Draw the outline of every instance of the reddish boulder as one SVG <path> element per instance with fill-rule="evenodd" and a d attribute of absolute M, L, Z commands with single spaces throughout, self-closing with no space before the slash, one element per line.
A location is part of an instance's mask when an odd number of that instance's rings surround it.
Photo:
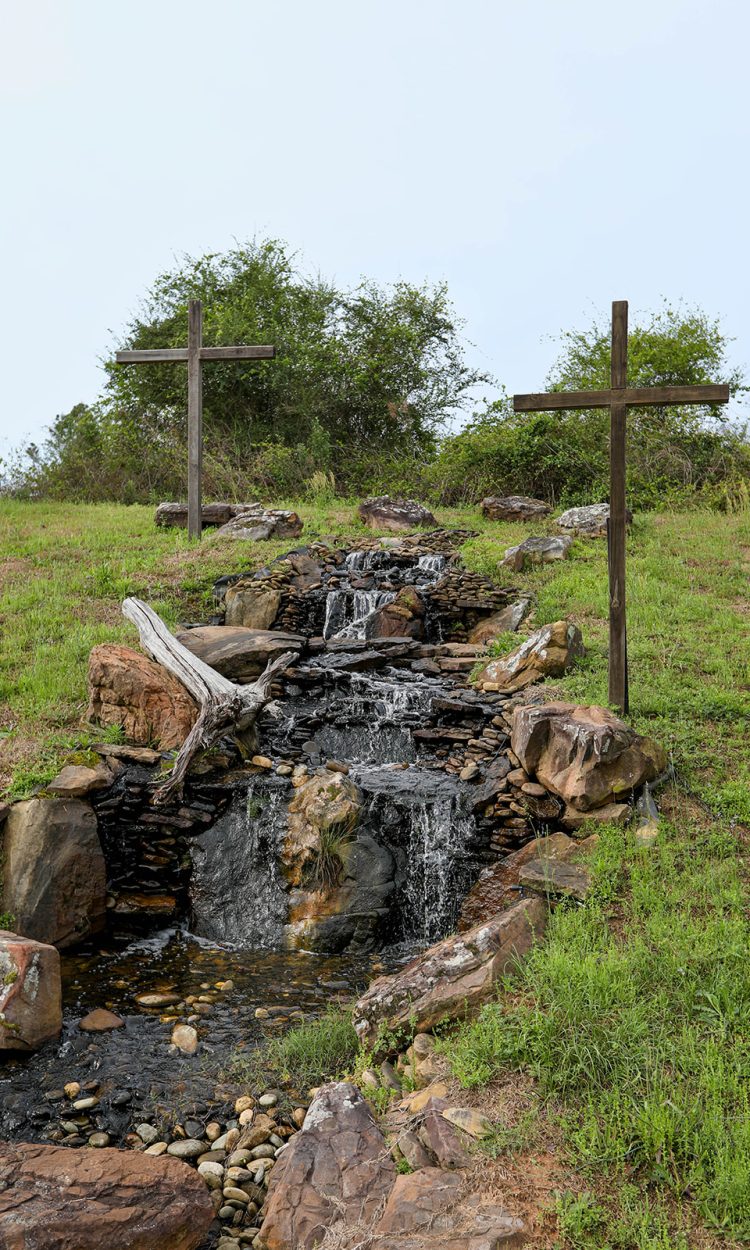
<path fill-rule="evenodd" d="M 436 1219 L 456 1204 L 460 1197 L 463 1186 L 461 1178 L 452 1172 L 447 1172 L 435 1167 L 425 1167 L 413 1173 L 397 1176 L 382 1216 L 377 1225 L 377 1233 L 382 1236 L 398 1233 L 414 1233 L 433 1225 Z"/>
<path fill-rule="evenodd" d="M 26 1143 L 0 1143 L 0 1244 L 4 1250 L 100 1250 L 103 1245 L 109 1250 L 198 1250 L 213 1219 L 213 1207 L 204 1181 L 194 1170 L 178 1159 L 115 1149 L 77 1150 Z"/>
<path fill-rule="evenodd" d="M 332 1225 L 371 1225 L 391 1189 L 396 1173 L 384 1137 L 377 1125 L 367 1102 L 353 1085 L 342 1082 L 321 1087 L 309 1108 L 302 1130 L 293 1136 L 272 1171 L 261 1234 L 262 1243 L 269 1250 L 310 1250 L 321 1242 Z"/>
<path fill-rule="evenodd" d="M 581 632 L 576 626 L 563 619 L 543 627 L 530 636 L 514 651 L 506 656 L 490 660 L 476 676 L 475 683 L 482 690 L 509 693 L 519 691 L 527 686 L 544 678 L 561 676 L 571 668 L 576 658 L 584 654 Z"/>
<path fill-rule="evenodd" d="M 0 1051 L 9 1050 L 31 1051 L 59 1034 L 62 1025 L 60 959 L 58 952 L 54 947 L 0 929 Z"/>
<path fill-rule="evenodd" d="M 180 682 L 154 661 L 127 647 L 115 644 L 103 644 L 93 648 L 90 655 L 88 675 L 89 697 L 88 720 L 104 726 L 119 725 L 130 742 L 144 746 L 156 745 L 161 751 L 181 747 L 198 714 L 195 703 Z"/>
<path fill-rule="evenodd" d="M 375 611 L 368 628 L 368 637 L 373 638 L 404 637 L 419 639 L 423 638 L 426 609 L 424 601 L 419 592 L 409 585 L 399 591 L 394 600 Z"/>
<path fill-rule="evenodd" d="M 544 705 L 519 707 L 514 712 L 511 741 L 513 750 L 525 770 L 572 808 L 584 813 L 607 804 L 619 803 L 640 785 L 657 777 L 666 767 L 666 754 L 654 741 L 638 734 L 607 709 L 595 706 L 581 707 L 567 703 L 558 702 Z"/>

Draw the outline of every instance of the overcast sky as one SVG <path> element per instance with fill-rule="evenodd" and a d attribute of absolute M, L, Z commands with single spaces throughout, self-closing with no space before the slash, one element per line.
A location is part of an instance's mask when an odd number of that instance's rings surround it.
<path fill-rule="evenodd" d="M 302 255 L 306 268 L 347 285 L 361 277 L 446 280 L 471 341 L 470 359 L 514 391 L 540 389 L 556 351 L 550 336 L 608 310 L 612 298 L 629 298 L 633 312 L 681 299 L 722 316 L 737 364 L 750 365 L 747 247 L 750 5 L 744 0 L 633 0 L 617 5 L 598 0 L 276 0 L 0 0 L 0 101 L 3 141 L 2 240 L 0 451 L 26 437 L 38 438 L 55 414 L 96 396 L 103 378 L 98 363 L 152 281 L 179 254 L 223 249 L 257 234 L 281 237 Z"/>

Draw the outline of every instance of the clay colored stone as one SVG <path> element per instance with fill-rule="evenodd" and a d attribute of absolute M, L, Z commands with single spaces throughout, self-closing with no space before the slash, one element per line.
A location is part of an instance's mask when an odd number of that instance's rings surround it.
<path fill-rule="evenodd" d="M 32 1051 L 59 1034 L 62 1026 L 60 960 L 58 952 L 54 947 L 0 929 L 0 1052 L 9 1050 Z"/>
<path fill-rule="evenodd" d="M 377 1225 L 377 1233 L 381 1236 L 419 1232 L 434 1223 L 435 1219 L 456 1204 L 463 1188 L 463 1182 L 459 1176 L 436 1167 L 427 1167 L 413 1173 L 397 1176 L 382 1216 Z"/>
<path fill-rule="evenodd" d="M 158 746 L 159 750 L 168 750 L 182 746 L 197 716 L 196 705 L 181 683 L 157 663 L 130 648 L 116 644 L 100 644 L 90 653 L 88 675 L 89 697 L 88 720 L 103 726 L 118 725 L 131 742 L 143 746 Z"/>
<path fill-rule="evenodd" d="M 75 798 L 83 798 L 89 793 L 105 789 L 112 784 L 113 779 L 112 772 L 101 762 L 94 768 L 81 765 L 69 765 L 63 768 L 60 772 L 46 788 L 48 792 L 58 797 Z"/>
<path fill-rule="evenodd" d="M 568 536 L 558 536 L 554 537 L 530 537 L 521 543 L 506 550 L 502 564 L 519 572 L 529 565 L 551 562 L 566 558 L 572 545 L 572 538 Z"/>
<path fill-rule="evenodd" d="M 450 937 L 427 950 L 393 975 L 377 978 L 354 1006 L 353 1023 L 360 1041 L 369 1046 L 376 1045 L 381 1025 L 391 1031 L 428 1030 L 447 1020 L 459 1019 L 474 1014 L 493 994 L 498 981 L 517 959 L 527 954 L 536 939 L 543 933 L 547 919 L 547 909 L 541 899 L 525 899 L 489 921 L 463 934 Z"/>
<path fill-rule="evenodd" d="M 422 639 L 424 632 L 426 606 L 423 598 L 415 588 L 407 586 L 400 590 L 393 601 L 380 608 L 374 613 L 368 629 L 368 637 L 375 639 L 392 637 Z"/>
<path fill-rule="evenodd" d="M 107 1148 L 80 1150 L 27 1143 L 0 1143 L 0 1245 L 10 1250 L 117 1250 L 196 1250 L 203 1242 L 213 1218 L 213 1209 L 205 1182 L 193 1170 L 177 1159 L 148 1157 L 145 1153 Z"/>
<path fill-rule="evenodd" d="M 122 1018 L 107 1009 L 97 1008 L 89 1013 L 79 1021 L 79 1028 L 86 1032 L 107 1032 L 123 1027 L 125 1022 Z"/>
<path fill-rule="evenodd" d="M 480 1139 L 489 1135 L 493 1130 L 492 1122 L 480 1112 L 473 1108 L 453 1107 L 446 1107 L 441 1111 L 444 1118 L 474 1139 Z"/>
<path fill-rule="evenodd" d="M 518 691 L 543 678 L 561 676 L 571 668 L 577 658 L 584 654 L 581 632 L 576 626 L 563 619 L 543 627 L 527 638 L 517 649 L 507 656 L 490 660 L 480 671 L 474 680 L 480 689 L 510 693 Z"/>
<path fill-rule="evenodd" d="M 241 582 L 227 589 L 225 597 L 225 626 L 243 627 L 256 631 L 268 631 L 275 622 L 281 602 L 281 591 L 259 579 L 246 582 Z"/>
<path fill-rule="evenodd" d="M 171 1040 L 174 1045 L 185 1054 L 191 1055 L 195 1053 L 198 1047 L 198 1035 L 195 1029 L 190 1025 L 179 1024 L 172 1030 Z"/>
<path fill-rule="evenodd" d="M 361 520 L 371 529 L 393 532 L 402 532 L 437 523 L 432 513 L 425 507 L 416 501 L 399 498 L 392 498 L 386 495 L 367 499 L 359 505 L 358 514 Z"/>
<path fill-rule="evenodd" d="M 2 910 L 14 915 L 17 928 L 27 937 L 63 948 L 81 941 L 103 927 L 106 907 L 106 875 L 104 859 L 98 836 L 96 818 L 89 804 L 77 799 L 37 798 L 13 805 L 5 824 Z"/>
<path fill-rule="evenodd" d="M 614 824 L 620 826 L 626 824 L 632 816 L 632 808 L 626 803 L 609 803 L 589 811 L 580 811 L 570 805 L 566 805 L 561 816 L 561 823 L 565 829 L 576 832 L 592 822 L 603 824 Z"/>
<path fill-rule="evenodd" d="M 204 626 L 179 632 L 176 637 L 187 649 L 217 671 L 238 684 L 248 683 L 256 679 L 265 669 L 268 663 L 287 651 L 300 654 L 305 642 L 303 637 L 278 631 L 251 629 L 238 626 Z"/>
<path fill-rule="evenodd" d="M 591 886 L 590 874 L 583 865 L 553 860 L 534 860 L 520 868 L 520 883 L 528 888 L 546 895 L 571 897 L 583 901 L 588 894 Z"/>
<path fill-rule="evenodd" d="M 493 640 L 503 633 L 508 632 L 515 632 L 528 614 L 531 606 L 531 599 L 520 599 L 477 623 L 470 631 L 468 635 L 468 642 L 474 644 L 484 644 Z"/>
<path fill-rule="evenodd" d="M 271 1176 L 260 1237 L 267 1250 L 311 1250 L 322 1241 L 329 1229 L 348 1223 L 371 1225 L 394 1184 L 395 1169 L 383 1136 L 366 1101 L 353 1085 L 342 1082 L 323 1086 L 317 1093 L 308 1111 L 303 1129 L 293 1136 L 276 1163 Z"/>
<path fill-rule="evenodd" d="M 513 750 L 528 773 L 535 775 L 544 786 L 578 811 L 587 812 L 607 804 L 620 802 L 642 784 L 657 777 L 666 767 L 666 754 L 654 741 L 638 734 L 607 709 L 594 706 L 582 707 L 562 702 L 530 707 L 521 707 L 514 710 L 511 742 Z"/>
<path fill-rule="evenodd" d="M 326 770 L 321 774 L 314 774 L 297 787 L 289 804 L 289 817 L 287 830 L 280 857 L 287 879 L 295 886 L 301 885 L 307 867 L 320 854 L 321 836 L 333 829 L 352 832 L 358 821 L 362 808 L 362 796 L 356 785 L 343 774 Z"/>
<path fill-rule="evenodd" d="M 543 501 L 528 497 L 516 496 L 490 496 L 483 499 L 480 506 L 483 514 L 487 519 L 517 522 L 535 520 L 547 516 L 552 509 Z"/>

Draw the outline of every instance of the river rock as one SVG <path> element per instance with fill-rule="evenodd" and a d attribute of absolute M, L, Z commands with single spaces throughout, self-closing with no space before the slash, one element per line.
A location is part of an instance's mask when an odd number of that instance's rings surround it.
<path fill-rule="evenodd" d="M 185 1054 L 191 1055 L 195 1053 L 198 1047 L 198 1036 L 197 1032 L 191 1025 L 179 1024 L 174 1027 L 171 1037 L 172 1044 Z"/>
<path fill-rule="evenodd" d="M 59 1034 L 62 1026 L 60 958 L 57 950 L 52 946 L 0 929 L 0 1051 L 12 1050 L 31 1051 Z"/>
<path fill-rule="evenodd" d="M 352 1084 L 341 1082 L 322 1086 L 311 1103 L 302 1130 L 293 1136 L 276 1163 L 271 1176 L 260 1237 L 267 1250 L 311 1250 L 323 1240 L 328 1230 L 346 1223 L 367 1225 L 373 1223 L 394 1184 L 395 1170 L 384 1138 L 365 1099 Z"/>
<path fill-rule="evenodd" d="M 228 588 L 225 595 L 225 625 L 244 627 L 253 630 L 265 631 L 270 629 L 276 619 L 281 602 L 282 595 L 280 590 L 259 579 L 254 581 L 243 581 Z"/>
<path fill-rule="evenodd" d="M 77 799 L 35 798 L 14 805 L 6 821 L 4 832 L 4 861 L 2 908 L 14 916 L 17 928 L 27 937 L 62 948 L 73 944 L 100 930 L 104 925 L 106 872 L 104 859 L 98 836 L 96 818 L 89 804 Z"/>
<path fill-rule="evenodd" d="M 405 586 L 398 593 L 393 601 L 376 610 L 373 614 L 368 627 L 368 637 L 373 639 L 395 637 L 421 639 L 424 634 L 426 607 L 423 597 L 414 587 Z"/>
<path fill-rule="evenodd" d="M 528 564 L 536 564 L 550 562 L 563 559 L 567 556 L 573 541 L 570 536 L 553 536 L 551 537 L 529 537 L 520 544 L 511 547 L 506 550 L 502 564 L 518 572 L 522 571 Z"/>
<path fill-rule="evenodd" d="M 527 598 L 522 598 L 477 623 L 470 631 L 468 635 L 468 643 L 473 644 L 484 644 L 493 640 L 503 633 L 516 631 L 528 614 L 531 606 L 531 600 Z"/>
<path fill-rule="evenodd" d="M 306 641 L 302 636 L 276 631 L 253 629 L 237 626 L 202 626 L 179 632 L 176 637 L 185 647 L 211 667 L 229 679 L 239 684 L 252 682 L 264 671 L 268 663 L 285 652 L 301 653 Z"/>
<path fill-rule="evenodd" d="M 102 1008 L 97 1008 L 90 1012 L 79 1021 L 79 1028 L 86 1032 L 103 1032 L 112 1031 L 124 1026 L 124 1020 L 109 1010 Z"/>
<path fill-rule="evenodd" d="M 213 1220 L 213 1209 L 205 1183 L 192 1168 L 171 1157 L 158 1158 L 139 1152 L 107 1148 L 80 1150 L 26 1143 L 0 1143 L 0 1245 L 10 1250 L 119 1250 L 198 1250 Z"/>
<path fill-rule="evenodd" d="M 118 644 L 102 644 L 93 648 L 89 658 L 88 680 L 89 694 L 88 720 L 104 726 L 119 725 L 130 742 L 143 746 L 157 746 L 160 751 L 181 747 L 197 716 L 197 707 L 182 684 L 157 663 L 132 649 Z"/>
<path fill-rule="evenodd" d="M 604 503 L 570 508 L 558 517 L 556 523 L 561 527 L 587 537 L 596 537 L 606 535 L 609 515 L 609 503 Z M 632 513 L 627 509 L 626 517 L 628 524 L 632 519 Z"/>
<path fill-rule="evenodd" d="M 292 511 L 265 508 L 260 504 L 250 506 L 216 530 L 210 540 L 231 539 L 245 541 L 263 541 L 272 538 L 297 537 L 302 532 L 303 523 L 298 514 Z"/>
<path fill-rule="evenodd" d="M 527 497 L 515 495 L 506 497 L 498 496 L 490 496 L 483 499 L 480 506 L 483 514 L 487 519 L 506 521 L 527 521 L 539 519 L 549 514 L 551 507 L 543 501 Z"/>
<path fill-rule="evenodd" d="M 413 500 L 392 497 L 386 495 L 367 499 L 359 505 L 358 514 L 361 520 L 370 528 L 392 532 L 402 532 L 437 523 L 432 513 L 423 505 Z"/>
<path fill-rule="evenodd" d="M 530 636 L 514 651 L 507 656 L 490 660 L 480 671 L 474 680 L 481 690 L 512 693 L 546 677 L 560 677 L 571 668 L 576 658 L 584 654 L 581 631 L 574 624 L 561 620 L 543 627 Z"/>
<path fill-rule="evenodd" d="M 643 783 L 654 779 L 666 768 L 666 756 L 661 747 L 650 738 L 642 737 L 606 708 L 592 706 L 578 706 L 568 703 L 558 702 L 544 705 L 515 708 L 511 738 L 512 748 L 523 768 L 573 809 L 584 812 L 612 803 L 619 803 Z"/>
<path fill-rule="evenodd" d="M 545 929 L 548 911 L 540 899 L 523 899 L 501 914 L 461 935 L 454 935 L 429 948 L 393 975 L 383 976 L 374 981 L 355 1005 L 353 1023 L 360 1041 L 369 1047 L 377 1044 L 380 1027 L 405 1034 L 432 1029 L 442 1022 L 472 1015 L 493 995 L 498 981 L 518 957 L 525 955 Z"/>

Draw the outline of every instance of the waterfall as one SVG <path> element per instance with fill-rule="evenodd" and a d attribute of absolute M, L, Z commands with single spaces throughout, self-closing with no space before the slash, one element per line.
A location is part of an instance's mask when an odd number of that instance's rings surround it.
<path fill-rule="evenodd" d="M 192 843 L 193 871 L 191 890 L 194 932 L 199 936 L 248 948 L 280 948 L 288 902 L 280 878 L 278 864 L 280 847 L 286 829 L 288 796 L 284 788 L 263 786 L 262 779 L 255 779 L 246 792 L 238 792 L 227 811 L 211 829 Z"/>
<path fill-rule="evenodd" d="M 417 568 L 422 571 L 435 575 L 437 575 L 443 571 L 446 563 L 446 557 L 439 554 L 429 554 L 418 557 Z"/>
<path fill-rule="evenodd" d="M 376 590 L 360 591 L 334 590 L 328 593 L 323 634 L 323 638 L 365 639 L 367 635 L 367 625 L 374 613 L 395 598 L 394 593 Z"/>
<path fill-rule="evenodd" d="M 461 887 L 467 855 L 467 844 L 474 830 L 474 819 L 460 811 L 456 797 L 442 797 L 433 803 L 421 803 L 411 808 L 407 854 L 407 871 L 405 891 L 406 936 L 426 945 L 433 943 L 451 931 L 455 923 L 462 893 Z"/>

